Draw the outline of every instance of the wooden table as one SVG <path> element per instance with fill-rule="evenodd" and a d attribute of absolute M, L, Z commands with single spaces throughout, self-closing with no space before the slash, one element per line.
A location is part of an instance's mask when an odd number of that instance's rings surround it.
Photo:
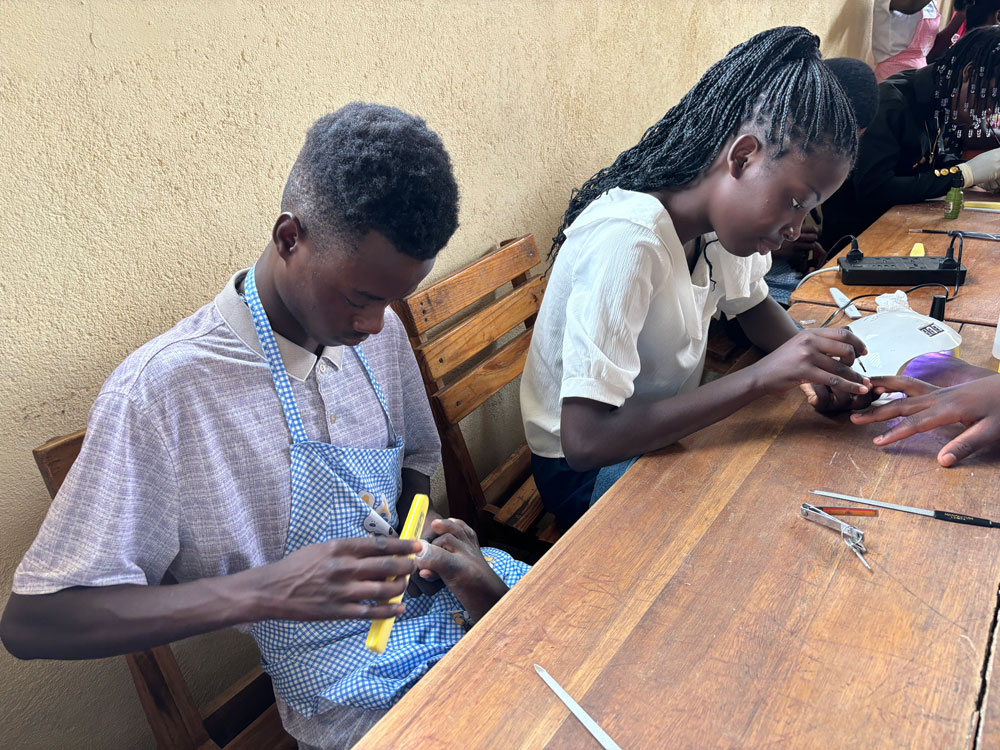
<path fill-rule="evenodd" d="M 927 255 L 944 256 L 951 238 L 946 235 L 909 234 L 910 228 L 974 231 L 1000 233 L 1000 214 L 984 211 L 964 210 L 956 221 L 944 219 L 942 202 L 928 202 L 920 204 L 898 206 L 888 211 L 859 237 L 860 248 L 868 256 L 908 256 L 915 242 L 923 242 Z M 968 269 L 966 284 L 959 287 L 959 296 L 947 305 L 946 319 L 995 326 L 1000 316 L 1000 243 L 983 240 L 965 239 L 963 263 Z M 896 287 L 845 286 L 841 283 L 839 273 L 822 273 L 810 279 L 791 295 L 791 302 L 808 302 L 836 307 L 829 293 L 830 286 L 838 286 L 849 298 L 862 294 L 892 292 Z M 941 288 L 929 287 L 910 293 L 911 306 L 919 312 L 928 313 L 932 295 L 944 293 Z M 875 301 L 873 296 L 855 302 L 858 309 L 874 311 Z M 827 266 L 836 266 L 836 257 Z M 837 257 L 847 253 L 848 246 Z"/>
<path fill-rule="evenodd" d="M 967 748 L 975 745 L 980 710 L 983 714 L 981 747 L 1000 747 L 1000 700 L 980 676 L 990 653 L 1000 580 L 1000 532 L 889 511 L 853 521 L 866 532 L 870 573 L 833 531 L 800 518 L 799 507 L 814 487 L 1000 519 L 1000 453 L 980 454 L 949 470 L 939 468 L 934 456 L 953 429 L 929 433 L 881 450 L 870 441 L 880 428 L 820 416 L 796 392 L 761 399 L 731 417 L 637 463 L 475 628 L 361 741 L 357 748 L 597 748 L 597 744 L 534 672 L 538 662 L 570 692 L 622 748 Z M 988 366 L 992 330 L 963 325 L 966 358 Z M 792 315 L 811 315 L 803 306 Z"/>

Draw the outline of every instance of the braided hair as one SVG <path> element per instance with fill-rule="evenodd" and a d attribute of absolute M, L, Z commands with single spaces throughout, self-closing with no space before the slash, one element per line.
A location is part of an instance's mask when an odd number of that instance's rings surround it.
<path fill-rule="evenodd" d="M 857 120 L 841 83 L 820 61 L 819 38 L 804 28 L 788 26 L 764 31 L 733 48 L 723 59 L 712 65 L 690 91 L 640 138 L 640 142 L 620 154 L 611 166 L 602 169 L 574 192 L 549 254 L 550 259 L 565 241 L 565 231 L 587 205 L 608 190 L 617 187 L 640 192 L 681 187 L 691 184 L 715 159 L 728 139 L 750 121 L 764 142 L 775 147 L 775 158 L 795 147 L 805 153 L 824 148 L 853 162 L 857 149 Z"/>
<path fill-rule="evenodd" d="M 987 26 L 972 30 L 956 43 L 935 66 L 934 116 L 939 130 L 940 152 L 960 151 L 962 138 L 983 137 L 984 130 L 1000 131 L 998 85 L 1000 81 L 1000 26 Z M 969 115 L 965 126 L 959 121 L 960 91 L 964 83 L 968 83 L 968 92 L 961 105 L 964 114 Z M 969 67 L 967 79 L 963 78 L 965 67 Z"/>

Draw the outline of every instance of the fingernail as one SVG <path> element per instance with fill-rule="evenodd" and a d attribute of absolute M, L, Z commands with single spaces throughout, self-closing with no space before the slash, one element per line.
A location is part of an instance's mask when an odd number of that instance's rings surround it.
<path fill-rule="evenodd" d="M 419 540 L 419 550 L 416 555 L 416 558 L 420 558 L 423 557 L 428 546 L 427 542 L 424 540 Z"/>
<path fill-rule="evenodd" d="M 957 460 L 956 456 L 951 453 L 946 453 L 942 458 L 942 462 L 944 466 L 949 467 L 954 464 Z"/>

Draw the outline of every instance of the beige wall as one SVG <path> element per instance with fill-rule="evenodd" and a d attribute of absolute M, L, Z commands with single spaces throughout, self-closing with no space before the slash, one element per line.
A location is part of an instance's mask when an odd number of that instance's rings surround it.
<path fill-rule="evenodd" d="M 234 269 L 251 263 L 266 242 L 285 176 L 310 121 L 354 98 L 389 103 L 420 114 L 441 134 L 453 157 L 462 193 L 461 227 L 436 264 L 435 277 L 454 269 L 498 240 L 532 230 L 546 249 L 572 188 L 632 143 L 728 48 L 756 31 L 779 24 L 805 24 L 823 37 L 825 53 L 864 56 L 869 36 L 870 0 L 691 3 L 667 0 L 504 0 L 301 2 L 67 2 L 0 2 L 0 235 L 5 242 L 0 280 L 3 374 L 0 380 L 0 601 L 47 508 L 48 499 L 31 460 L 30 447 L 84 425 L 89 405 L 108 373 L 127 353 L 212 297 Z M 0 652 L 0 748 L 150 747 L 151 741 L 122 659 L 80 663 L 22 663 Z M 253 662 L 252 648 L 232 634 L 222 632 L 178 648 L 199 698 Z M 469 425 L 480 464 L 492 459 L 484 444 L 510 446 L 519 436 L 516 395 L 512 390 L 492 405 L 490 440 L 483 440 L 483 421 Z"/>

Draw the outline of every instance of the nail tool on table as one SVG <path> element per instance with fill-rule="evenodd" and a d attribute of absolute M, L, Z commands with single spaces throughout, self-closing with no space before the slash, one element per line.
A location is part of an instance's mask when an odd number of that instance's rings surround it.
<path fill-rule="evenodd" d="M 826 513 L 817 506 L 804 502 L 801 506 L 801 515 L 807 519 L 838 531 L 846 545 L 854 552 L 868 570 L 872 570 L 863 555 L 867 550 L 864 544 L 864 532 L 860 529 L 836 518 Z"/>
<path fill-rule="evenodd" d="M 859 516 L 876 517 L 879 512 L 874 508 L 835 507 L 833 506 L 818 506 L 819 509 L 830 515 L 839 516 Z"/>
<path fill-rule="evenodd" d="M 850 301 L 846 294 L 836 287 L 831 287 L 829 291 L 836 305 L 851 319 L 857 319 L 863 316 L 858 310 Z"/>
<path fill-rule="evenodd" d="M 957 230 L 947 230 L 921 229 L 911 228 L 908 233 L 925 233 L 936 234 L 955 235 L 960 234 L 967 238 L 974 239 L 979 239 L 1000 242 L 1000 233 L 969 232 Z"/>
<path fill-rule="evenodd" d="M 612 740 L 609 736 L 590 716 L 559 684 L 555 679 L 548 674 L 546 670 L 535 663 L 534 669 L 546 684 L 577 718 L 587 730 L 601 745 L 606 750 L 621 750 L 620 746 Z"/>
<path fill-rule="evenodd" d="M 941 520 L 964 524 L 995 528 L 1000 528 L 1000 522 L 953 512 L 940 510 L 932 510 L 896 504 L 827 491 L 809 490 L 811 494 L 843 500 L 894 510 L 926 516 Z"/>

